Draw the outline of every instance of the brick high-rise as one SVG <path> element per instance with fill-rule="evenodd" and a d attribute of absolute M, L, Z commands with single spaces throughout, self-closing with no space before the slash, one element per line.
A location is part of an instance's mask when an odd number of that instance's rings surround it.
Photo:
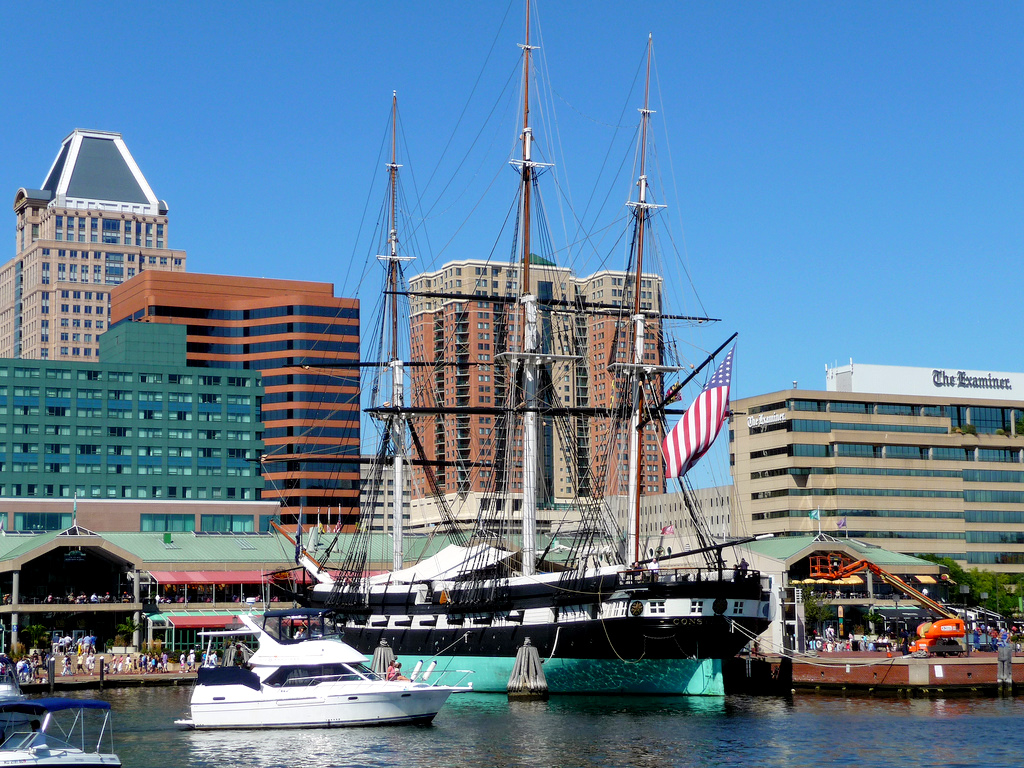
<path fill-rule="evenodd" d="M 500 502 L 486 498 L 503 467 L 498 452 L 522 457 L 522 436 L 497 434 L 498 417 L 485 412 L 501 405 L 499 396 L 505 386 L 507 363 L 497 357 L 500 350 L 516 347 L 520 310 L 513 296 L 518 289 L 519 267 L 466 259 L 411 277 L 412 361 L 438 363 L 436 368 L 413 368 L 413 406 L 447 408 L 452 412 L 414 418 L 426 459 L 433 462 L 440 492 L 446 495 L 462 520 L 473 520 L 479 506 Z M 604 271 L 582 278 L 538 259 L 531 266 L 531 288 L 543 305 L 541 324 L 542 351 L 551 358 L 542 375 L 543 398 L 550 407 L 561 409 L 614 409 L 622 397 L 610 365 L 628 360 L 628 330 L 633 278 L 624 272 Z M 626 430 L 615 431 L 609 418 L 571 419 L 543 414 L 540 423 L 540 527 L 550 525 L 575 498 L 618 496 L 626 494 Z M 664 493 L 665 483 L 657 426 L 647 426 L 641 448 L 644 494 Z M 436 521 L 437 513 L 423 469 L 414 468 L 412 486 L 412 527 Z M 661 312 L 661 279 L 645 274 L 641 286 L 643 311 Z M 656 366 L 662 362 L 657 323 L 649 320 L 650 334 L 643 361 Z M 513 499 L 523 491 L 519 460 L 504 479 L 506 491 Z"/>
<path fill-rule="evenodd" d="M 280 500 L 282 505 L 314 515 L 321 508 L 325 519 L 354 526 L 358 516 L 360 419 L 358 364 L 359 354 L 359 300 L 334 297 L 332 284 L 285 280 L 148 271 L 112 292 L 112 322 L 138 321 L 187 325 L 188 363 L 193 366 L 261 371 L 264 390 L 261 416 L 264 423 L 263 498 Z"/>

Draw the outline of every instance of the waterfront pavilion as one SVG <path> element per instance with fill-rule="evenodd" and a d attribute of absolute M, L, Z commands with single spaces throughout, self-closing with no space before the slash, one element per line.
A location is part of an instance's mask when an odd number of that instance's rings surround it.
<path fill-rule="evenodd" d="M 98 651 L 112 644 L 118 626 L 130 619 L 138 626 L 130 641 L 138 649 L 143 640 L 163 639 L 165 647 L 172 649 L 194 645 L 199 629 L 225 626 L 229 618 L 242 611 L 259 610 L 279 599 L 289 599 L 294 567 L 294 549 L 285 537 L 271 533 L 234 534 L 195 531 L 143 533 L 97 532 L 76 525 L 61 531 L 25 533 L 0 532 L 1 649 L 10 650 L 21 642 L 27 649 L 32 627 L 41 627 L 48 632 L 46 650 L 56 637 L 96 635 Z"/>
<path fill-rule="evenodd" d="M 809 593 L 835 608 L 837 629 L 845 636 L 854 631 L 868 613 L 876 612 L 883 616 L 896 628 L 901 620 L 913 632 L 922 614 L 913 598 L 900 592 L 866 571 L 841 580 L 811 579 L 811 557 L 836 553 L 855 561 L 866 560 L 940 602 L 948 602 L 951 596 L 947 592 L 952 582 L 948 580 L 945 567 L 930 561 L 893 551 L 852 538 L 838 538 L 822 534 L 817 536 L 778 537 L 751 542 L 736 549 L 736 558 L 744 557 L 752 569 L 771 576 L 778 605 L 772 626 L 761 638 L 761 646 L 768 654 L 784 648 L 803 651 L 805 647 L 804 597 Z"/>

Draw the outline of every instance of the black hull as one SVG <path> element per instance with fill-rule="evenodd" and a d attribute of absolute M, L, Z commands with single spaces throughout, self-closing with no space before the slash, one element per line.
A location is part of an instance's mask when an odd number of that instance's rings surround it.
<path fill-rule="evenodd" d="M 719 670 L 723 659 L 731 658 L 770 625 L 770 598 L 758 574 L 735 580 L 691 581 L 668 578 L 654 582 L 630 574 L 607 574 L 576 581 L 571 589 L 556 581 L 532 581 L 493 590 L 490 601 L 457 586 L 395 585 L 374 590 L 367 600 L 357 605 L 340 605 L 346 596 L 322 596 L 322 607 L 331 607 L 344 627 L 344 641 L 368 656 L 384 642 L 405 662 L 429 664 L 433 661 L 448 669 L 472 669 L 477 678 L 476 690 L 503 690 L 513 659 L 527 641 L 536 648 L 547 670 L 562 665 L 616 667 L 644 664 L 652 670 L 644 678 L 621 685 L 615 692 L 646 691 L 646 677 L 668 675 L 666 671 L 692 667 L 697 662 L 712 661 Z M 563 683 L 562 688 L 576 692 L 576 686 Z M 664 686 L 650 692 L 665 692 Z"/>
<path fill-rule="evenodd" d="M 397 655 L 429 658 L 436 655 L 477 657 L 482 656 L 513 657 L 528 639 L 542 657 L 567 656 L 577 659 L 668 659 L 681 658 L 724 659 L 734 657 L 755 636 L 767 629 L 769 622 L 749 619 L 730 620 L 722 617 L 680 618 L 663 621 L 628 617 L 547 623 L 529 625 L 475 626 L 471 624 L 440 629 L 388 628 L 348 623 L 344 631 L 344 641 L 368 656 L 383 640 Z"/>

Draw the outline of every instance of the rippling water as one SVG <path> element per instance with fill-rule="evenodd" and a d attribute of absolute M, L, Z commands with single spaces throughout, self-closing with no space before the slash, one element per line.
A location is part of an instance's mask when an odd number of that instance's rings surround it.
<path fill-rule="evenodd" d="M 186 712 L 189 688 L 114 689 L 103 693 L 115 709 L 116 750 L 127 768 L 154 768 L 164 766 L 274 768 L 279 766 L 354 767 L 492 766 L 496 768 L 530 766 L 586 768 L 692 766 L 792 767 L 837 765 L 878 766 L 965 766 L 990 768 L 1024 765 L 1023 750 L 1011 742 L 1024 711 L 1024 700 L 1000 699 L 902 700 L 797 696 L 791 700 L 730 697 L 725 699 L 557 697 L 547 702 L 511 703 L 502 695 L 472 694 L 453 696 L 431 726 L 228 732 L 176 731 L 172 721 Z"/>

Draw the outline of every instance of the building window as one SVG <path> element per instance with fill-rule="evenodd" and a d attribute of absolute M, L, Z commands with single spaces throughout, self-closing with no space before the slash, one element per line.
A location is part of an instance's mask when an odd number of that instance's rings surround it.
<path fill-rule="evenodd" d="M 70 528 L 72 524 L 72 513 L 40 513 L 14 512 L 14 530 L 21 531 L 61 531 Z"/>
<path fill-rule="evenodd" d="M 201 518 L 201 531 L 208 532 L 223 532 L 246 533 L 254 531 L 254 520 L 252 515 L 233 515 L 229 514 L 215 515 L 209 515 L 203 514 Z M 217 496 L 220 489 L 214 489 L 215 496 Z"/>
<path fill-rule="evenodd" d="M 144 532 L 186 532 L 195 530 L 195 516 L 190 514 L 169 514 L 145 513 L 140 515 L 140 530 Z M 139 495 L 144 498 L 144 493 Z"/>

